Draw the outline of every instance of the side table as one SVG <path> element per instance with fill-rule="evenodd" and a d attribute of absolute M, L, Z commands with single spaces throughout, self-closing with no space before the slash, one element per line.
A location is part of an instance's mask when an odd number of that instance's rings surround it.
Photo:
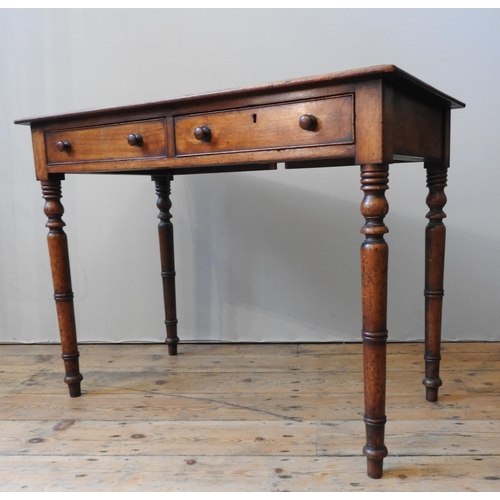
<path fill-rule="evenodd" d="M 49 250 L 64 364 L 70 397 L 81 396 L 81 383 L 67 240 L 64 230 L 61 182 L 67 174 L 94 173 L 149 175 L 155 181 L 159 214 L 159 232 L 168 352 L 176 356 L 179 339 L 177 333 L 173 228 L 171 221 L 170 184 L 175 175 L 275 169 L 278 162 L 283 162 L 288 169 L 360 165 L 362 192 L 361 213 L 365 220 L 361 232 L 364 236 L 361 252 L 364 375 L 366 442 L 363 451 L 367 458 L 369 477 L 380 478 L 387 449 L 384 443 L 386 386 L 387 290 L 388 247 L 383 235 L 389 231 L 383 220 L 389 209 L 385 194 L 388 187 L 389 164 L 422 161 L 427 172 L 428 197 L 425 261 L 425 374 L 424 381 L 427 401 L 436 402 L 441 381 L 439 375 L 445 239 L 444 213 L 446 180 L 449 163 L 450 110 L 465 107 L 461 102 L 439 91 L 392 65 L 385 65 L 232 90 L 191 96 L 144 104 L 20 120 L 15 123 L 31 126 L 36 175 L 42 186 L 47 221 Z"/>

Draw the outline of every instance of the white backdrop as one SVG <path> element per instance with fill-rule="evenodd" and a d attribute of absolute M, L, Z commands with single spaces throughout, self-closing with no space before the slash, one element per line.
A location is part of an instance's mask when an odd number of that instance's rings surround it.
<path fill-rule="evenodd" d="M 446 340 L 499 340 L 500 268 L 500 226 L 498 222 L 500 178 L 499 10 L 299 10 L 260 9 L 252 10 L 4 10 L 0 10 L 0 277 L 0 342 L 58 341 L 41 193 L 34 174 L 29 128 L 13 125 L 14 119 L 107 106 L 122 105 L 381 64 L 394 64 L 467 104 L 467 109 L 452 112 L 451 162 L 446 223 L 448 230 L 443 335 Z M 176 247 L 179 334 L 182 340 L 265 341 L 360 341 L 359 247 L 362 242 L 358 167 L 176 177 L 172 192 Z M 78 332 L 80 341 L 163 341 L 164 331 L 154 185 L 148 178 L 68 176 L 62 187 L 72 264 Z M 423 337 L 423 249 L 427 191 L 422 163 L 391 168 L 387 241 L 390 247 L 389 306 L 388 324 L 390 340 L 413 341 Z"/>

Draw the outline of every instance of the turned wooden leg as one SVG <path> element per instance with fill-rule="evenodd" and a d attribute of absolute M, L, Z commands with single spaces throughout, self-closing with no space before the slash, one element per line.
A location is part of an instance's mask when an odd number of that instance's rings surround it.
<path fill-rule="evenodd" d="M 368 476 L 376 479 L 382 477 L 383 459 L 389 454 L 384 444 L 386 377 L 386 348 L 387 330 L 386 326 L 387 306 L 388 247 L 383 235 L 388 232 L 383 220 L 388 211 L 388 204 L 384 194 L 388 186 L 388 164 L 361 165 L 361 188 L 364 192 L 364 198 L 361 204 L 361 212 L 366 221 L 360 232 L 366 236 L 361 248 L 362 298 L 363 328 L 362 333 L 363 345 L 365 409 L 364 420 L 366 428 L 366 444 L 363 451 L 367 458 L 367 468 Z"/>
<path fill-rule="evenodd" d="M 80 383 L 83 378 L 79 370 L 79 355 L 77 341 L 69 258 L 67 238 L 63 228 L 65 224 L 62 219 L 64 208 L 60 201 L 61 197 L 61 175 L 50 179 L 41 181 L 42 190 L 45 201 L 44 211 L 49 220 L 46 225 L 49 229 L 48 238 L 48 246 L 54 287 L 54 291 L 62 349 L 62 358 L 64 362 L 66 375 L 64 380 L 68 385 L 70 397 L 77 397 L 81 395 Z"/>
<path fill-rule="evenodd" d="M 177 335 L 176 301 L 175 288 L 174 236 L 173 235 L 173 226 L 171 222 L 172 215 L 170 213 L 170 209 L 172 205 L 170 200 L 171 184 L 174 176 L 168 175 L 152 176 L 156 186 L 156 194 L 158 195 L 157 206 L 160 211 L 158 217 L 160 220 L 158 227 L 160 247 L 161 267 L 161 273 L 163 285 L 165 316 L 165 322 L 167 334 L 166 341 L 170 355 L 176 355 L 179 339 Z"/>
<path fill-rule="evenodd" d="M 444 191 L 447 178 L 447 169 L 438 164 L 425 163 L 427 174 L 427 185 L 430 190 L 426 200 L 429 210 L 426 216 L 429 220 L 426 230 L 425 259 L 425 349 L 425 376 L 422 383 L 426 386 L 426 400 L 432 402 L 436 402 L 438 398 L 438 388 L 443 384 L 439 376 L 442 312 L 445 245 L 446 228 L 443 223 L 443 219 L 446 215 L 443 210 L 447 200 Z"/>

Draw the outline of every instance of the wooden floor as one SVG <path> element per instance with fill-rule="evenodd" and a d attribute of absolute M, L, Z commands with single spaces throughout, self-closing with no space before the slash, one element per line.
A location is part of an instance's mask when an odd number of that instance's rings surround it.
<path fill-rule="evenodd" d="M 365 458 L 360 454 L 364 441 L 361 345 L 353 344 L 180 345 L 180 356 L 168 357 L 165 345 L 81 345 L 81 365 L 84 376 L 82 397 L 71 399 L 63 382 L 59 346 L 0 345 L 0 491 L 500 491 L 500 343 L 448 343 L 443 345 L 442 377 L 444 382 L 439 403 L 426 403 L 422 383 L 422 344 L 390 344 L 388 348 L 388 394 L 386 440 L 389 451 L 382 480 L 370 480 L 365 473 Z"/>

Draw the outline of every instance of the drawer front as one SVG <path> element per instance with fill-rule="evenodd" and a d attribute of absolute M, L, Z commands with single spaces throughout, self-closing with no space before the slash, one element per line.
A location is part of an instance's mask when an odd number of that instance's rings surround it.
<path fill-rule="evenodd" d="M 187 155 L 281 148 L 285 148 L 354 143 L 354 114 L 353 95 L 349 94 L 329 98 L 275 105 L 176 117 L 174 121 L 175 125 L 175 142 L 176 156 Z"/>
<path fill-rule="evenodd" d="M 111 125 L 49 132 L 45 132 L 45 141 L 48 163 L 59 163 L 142 158 L 166 156 L 165 120 L 151 120 L 134 122 L 117 125 Z M 136 136 L 135 145 L 129 144 L 129 135 Z"/>

